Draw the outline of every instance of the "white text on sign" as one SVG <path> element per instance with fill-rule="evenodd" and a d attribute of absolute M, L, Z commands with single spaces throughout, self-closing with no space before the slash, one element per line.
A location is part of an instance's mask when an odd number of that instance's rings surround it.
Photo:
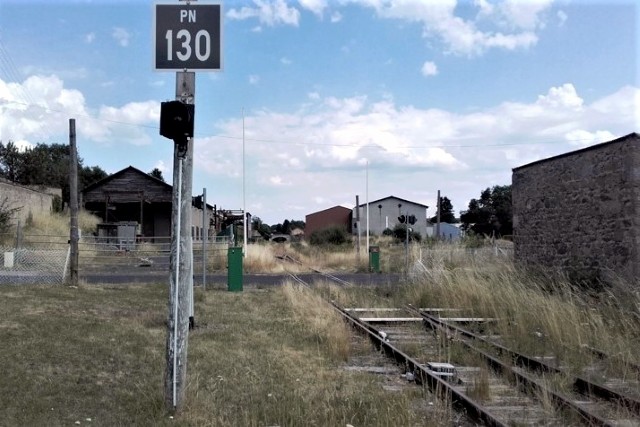
<path fill-rule="evenodd" d="M 186 18 L 188 23 L 195 23 L 196 21 L 196 10 L 180 10 L 180 21 L 182 24 Z"/>

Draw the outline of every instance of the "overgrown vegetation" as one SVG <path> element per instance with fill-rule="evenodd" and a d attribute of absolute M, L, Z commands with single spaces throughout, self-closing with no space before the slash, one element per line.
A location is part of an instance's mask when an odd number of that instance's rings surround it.
<path fill-rule="evenodd" d="M 334 226 L 314 231 L 309 238 L 309 243 L 316 246 L 323 245 L 330 245 L 339 246 L 351 243 L 351 236 L 344 227 Z"/>
<path fill-rule="evenodd" d="M 6 233 L 10 228 L 15 215 L 17 213 L 21 210 L 21 207 L 14 206 L 9 202 L 7 197 L 3 197 L 5 198 L 0 198 L 0 234 Z"/>

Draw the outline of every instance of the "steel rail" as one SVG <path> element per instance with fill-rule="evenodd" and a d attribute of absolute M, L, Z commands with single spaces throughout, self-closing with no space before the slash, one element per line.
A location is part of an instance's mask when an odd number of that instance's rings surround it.
<path fill-rule="evenodd" d="M 393 359 L 398 363 L 414 373 L 415 381 L 419 384 L 425 384 L 435 393 L 445 394 L 455 405 L 465 409 L 466 414 L 488 426 L 493 427 L 507 427 L 508 425 L 498 419 L 495 415 L 463 393 L 454 389 L 452 385 L 432 373 L 417 361 L 384 339 L 380 331 L 374 327 L 362 321 L 339 306 L 333 301 L 329 301 L 330 305 L 351 324 L 357 329 L 366 334 L 378 349 L 383 349 L 387 356 Z M 295 274 L 290 274 L 291 278 L 298 283 L 308 289 L 312 289 L 307 283 Z"/>
<path fill-rule="evenodd" d="M 584 347 L 599 358 L 603 360 L 612 359 L 618 359 L 622 363 L 634 370 L 640 373 L 640 365 L 629 361 L 620 360 L 623 358 L 616 355 L 611 355 L 605 352 L 584 344 Z"/>
<path fill-rule="evenodd" d="M 571 410 L 577 413 L 592 425 L 609 426 L 614 426 L 611 421 L 603 418 L 580 406 L 567 396 L 549 390 L 534 379 L 506 364 L 500 360 L 477 348 L 465 341 L 459 341 L 472 350 L 479 353 L 494 369 L 514 374 L 519 381 L 525 385 L 536 390 L 546 392 L 558 406 Z M 537 371 L 556 373 L 563 373 L 561 369 L 554 367 L 534 358 L 519 353 L 477 335 L 459 326 L 450 324 L 435 317 L 408 306 L 409 310 L 422 316 L 426 323 L 433 329 L 444 328 L 454 331 L 464 336 L 486 344 L 493 348 L 500 354 L 507 355 L 518 365 Z M 593 383 L 586 379 L 579 377 L 574 377 L 573 386 L 576 391 L 623 404 L 637 414 L 640 413 L 640 402 L 632 397 L 623 395 L 607 387 Z"/>
<path fill-rule="evenodd" d="M 497 427 L 505 427 L 508 425 L 502 421 L 495 415 L 486 408 L 476 402 L 464 393 L 457 390 L 450 384 L 431 372 L 417 361 L 384 339 L 380 331 L 374 327 L 366 323 L 361 321 L 355 316 L 338 306 L 335 302 L 331 301 L 331 305 L 348 321 L 355 327 L 368 335 L 378 349 L 383 349 L 386 355 L 413 372 L 416 382 L 420 384 L 426 384 L 433 393 L 444 393 L 446 397 L 450 399 L 452 403 L 464 409 L 466 414 L 488 426 Z"/>

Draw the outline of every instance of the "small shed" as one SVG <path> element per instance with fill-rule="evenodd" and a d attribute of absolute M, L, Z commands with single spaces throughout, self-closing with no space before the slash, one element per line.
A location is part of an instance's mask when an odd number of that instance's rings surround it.
<path fill-rule="evenodd" d="M 112 224 L 137 222 L 137 235 L 148 237 L 166 237 L 171 235 L 171 227 L 172 186 L 132 166 L 129 166 L 87 187 L 82 190 L 82 199 L 84 208 L 102 218 L 104 224 Z"/>

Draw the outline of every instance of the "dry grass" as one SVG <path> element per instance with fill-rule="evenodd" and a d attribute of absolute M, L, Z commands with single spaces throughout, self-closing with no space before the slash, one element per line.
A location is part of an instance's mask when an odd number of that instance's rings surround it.
<path fill-rule="evenodd" d="M 421 268 L 410 284 L 383 289 L 388 297 L 381 300 L 399 305 L 408 303 L 422 307 L 441 307 L 462 308 L 465 315 L 500 319 L 490 329 L 501 336 L 506 345 L 534 356 L 556 356 L 575 373 L 594 361 L 593 353 L 585 350 L 585 346 L 603 349 L 617 358 L 607 366 L 606 372 L 637 380 L 638 374 L 627 368 L 628 363 L 640 363 L 637 350 L 640 346 L 640 291 L 627 287 L 610 288 L 603 292 L 596 293 L 570 285 L 567 281 L 544 278 L 516 270 L 509 260 L 501 256 L 496 257 L 492 250 L 477 251 L 473 254 L 460 247 L 447 246 L 422 250 L 422 261 L 427 270 Z M 381 306 L 380 292 L 367 295 L 354 290 L 351 297 L 360 298 L 360 306 Z"/>
<path fill-rule="evenodd" d="M 294 314 L 298 322 L 307 326 L 308 330 L 317 337 L 318 344 L 328 348 L 329 353 L 334 360 L 343 361 L 347 361 L 350 353 L 350 331 L 341 316 L 327 304 L 324 299 L 317 294 L 287 280 L 283 285 L 282 290 L 292 308 Z"/>
<path fill-rule="evenodd" d="M 294 425 L 346 426 L 426 425 L 412 406 L 419 391 L 390 393 L 382 390 L 380 377 L 340 369 L 347 347 L 342 343 L 332 348 L 328 342 L 345 340 L 334 315 L 319 308 L 319 301 L 290 287 L 232 293 L 220 291 L 196 292 L 196 329 L 190 333 L 187 395 L 182 412 L 171 421 L 163 406 L 163 378 L 165 350 L 165 324 L 168 297 L 166 286 L 84 286 L 76 289 L 61 287 L 0 287 L 0 335 L 3 375 L 0 387 L 0 425 L 69 426 L 79 421 L 81 425 L 110 426 L 118 425 L 243 426 Z"/>
<path fill-rule="evenodd" d="M 26 224 L 24 231 L 25 237 L 34 236 L 58 236 L 66 241 L 69 235 L 70 219 L 68 212 L 67 214 L 43 214 L 35 215 L 30 224 Z M 100 218 L 85 211 L 81 210 L 78 215 L 78 226 L 82 233 L 90 233 L 95 232 L 97 224 L 101 221 Z"/>

